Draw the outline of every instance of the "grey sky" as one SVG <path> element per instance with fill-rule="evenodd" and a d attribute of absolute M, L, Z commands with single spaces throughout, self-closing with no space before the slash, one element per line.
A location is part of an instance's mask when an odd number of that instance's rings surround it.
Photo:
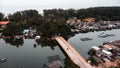
<path fill-rule="evenodd" d="M 35 9 L 39 11 L 41 13 L 43 9 L 46 9 L 59 8 L 67 9 L 72 8 L 78 9 L 85 8 L 93 7 L 104 6 L 120 6 L 120 0 L 0 0 L 0 12 L 2 12 L 6 14 L 11 13 L 18 11 L 24 10 L 27 9 Z"/>

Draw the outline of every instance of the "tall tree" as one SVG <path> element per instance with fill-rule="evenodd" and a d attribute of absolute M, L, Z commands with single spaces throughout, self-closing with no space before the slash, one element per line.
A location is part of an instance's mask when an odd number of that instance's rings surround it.
<path fill-rule="evenodd" d="M 4 14 L 0 12 L 0 21 L 2 21 L 4 17 Z"/>
<path fill-rule="evenodd" d="M 4 29 L 3 34 L 3 35 L 7 36 L 11 36 L 12 34 L 12 36 L 17 35 L 22 35 L 22 32 L 23 30 L 20 25 L 19 25 L 14 22 L 9 22 L 11 23 L 8 23 L 6 28 Z"/>

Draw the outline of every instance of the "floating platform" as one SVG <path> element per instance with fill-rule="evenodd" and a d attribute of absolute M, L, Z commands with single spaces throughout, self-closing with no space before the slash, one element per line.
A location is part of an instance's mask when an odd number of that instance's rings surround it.
<path fill-rule="evenodd" d="M 97 36 L 103 38 L 115 36 L 114 34 L 105 34 L 103 35 L 99 35 Z"/>
<path fill-rule="evenodd" d="M 89 41 L 94 39 L 90 38 L 86 37 L 88 38 L 81 38 L 81 41 Z"/>

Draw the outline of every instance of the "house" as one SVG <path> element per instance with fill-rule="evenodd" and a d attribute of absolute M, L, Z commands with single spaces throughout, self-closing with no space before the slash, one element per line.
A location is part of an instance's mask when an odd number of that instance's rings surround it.
<path fill-rule="evenodd" d="M 99 58 L 103 53 L 102 52 L 102 49 L 96 46 L 92 46 L 92 50 L 93 48 L 96 52 L 96 54 Z"/>
<path fill-rule="evenodd" d="M 108 28 L 115 28 L 117 26 L 113 24 L 108 24 Z"/>
<path fill-rule="evenodd" d="M 0 24 L 1 28 L 3 28 L 10 22 L 8 21 L 1 21 Z"/>
<path fill-rule="evenodd" d="M 106 50 L 102 50 L 103 54 L 107 56 L 112 56 L 112 53 Z"/>
<path fill-rule="evenodd" d="M 72 25 L 74 25 L 75 21 L 74 19 L 70 19 L 65 23 Z"/>
<path fill-rule="evenodd" d="M 24 35 L 27 36 L 28 36 L 29 32 L 29 29 L 25 29 L 23 32 Z"/>
<path fill-rule="evenodd" d="M 31 37 L 36 34 L 36 31 L 38 30 L 34 29 L 30 29 L 29 32 L 29 36 L 31 36 Z"/>
<path fill-rule="evenodd" d="M 104 45 L 106 49 L 107 48 L 108 50 L 113 49 L 119 52 L 120 52 L 120 48 L 119 47 L 120 43 L 119 45 L 120 41 L 119 43 L 120 40 L 116 40 L 118 41 L 112 41 Z M 106 47 L 107 45 L 108 47 Z"/>
<path fill-rule="evenodd" d="M 111 42 L 114 44 L 112 45 L 115 45 L 119 47 L 120 47 L 120 40 L 115 41 Z"/>
<path fill-rule="evenodd" d="M 79 19 L 77 19 L 75 23 L 77 24 L 81 24 L 81 20 Z"/>
<path fill-rule="evenodd" d="M 97 51 L 101 49 L 100 48 L 96 46 L 92 46 L 93 49 Z"/>
<path fill-rule="evenodd" d="M 111 44 L 106 44 L 105 43 L 104 48 L 109 50 L 113 49 L 111 46 Z"/>
<path fill-rule="evenodd" d="M 24 35 L 26 36 L 33 37 L 33 35 L 35 35 L 37 30 L 35 29 L 25 29 L 23 32 Z"/>
<path fill-rule="evenodd" d="M 93 23 L 95 22 L 95 18 L 87 18 L 83 19 L 84 22 Z"/>

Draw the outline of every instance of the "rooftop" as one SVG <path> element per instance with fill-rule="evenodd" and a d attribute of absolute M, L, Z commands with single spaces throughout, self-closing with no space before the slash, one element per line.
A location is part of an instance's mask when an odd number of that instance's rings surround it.
<path fill-rule="evenodd" d="M 8 21 L 2 21 L 1 20 L 0 25 L 6 25 L 10 22 Z"/>

